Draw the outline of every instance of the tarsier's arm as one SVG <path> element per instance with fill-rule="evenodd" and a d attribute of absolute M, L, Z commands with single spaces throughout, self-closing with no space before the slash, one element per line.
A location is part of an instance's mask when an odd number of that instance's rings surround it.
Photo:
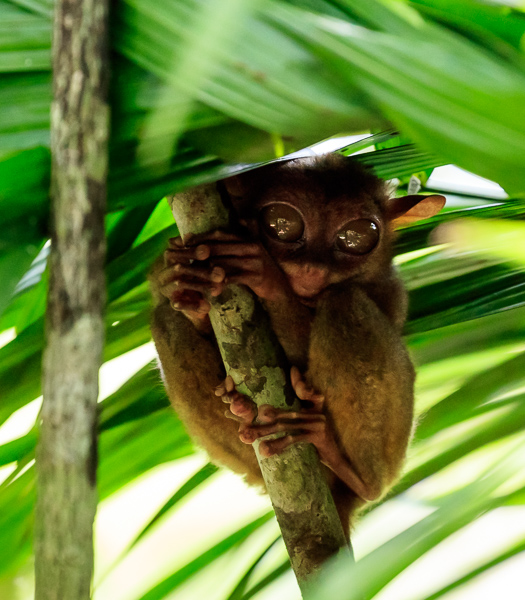
<path fill-rule="evenodd" d="M 238 437 L 238 423 L 233 420 L 225 418 L 225 406 L 214 394 L 214 388 L 222 382 L 225 376 L 223 364 L 213 334 L 200 332 L 192 321 L 183 314 L 174 310 L 169 301 L 160 291 L 159 277 L 165 266 L 159 261 L 150 276 L 154 298 L 156 302 L 152 319 L 152 333 L 161 364 L 163 379 L 171 402 L 190 435 L 207 451 L 214 460 L 238 473 L 245 475 L 248 483 L 262 484 L 261 475 L 253 449 L 240 441 Z"/>

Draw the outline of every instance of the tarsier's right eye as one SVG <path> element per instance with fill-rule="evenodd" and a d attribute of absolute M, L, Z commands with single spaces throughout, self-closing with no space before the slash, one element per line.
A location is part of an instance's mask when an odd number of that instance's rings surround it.
<path fill-rule="evenodd" d="M 298 211 L 289 205 L 281 203 L 275 203 L 263 208 L 260 214 L 260 222 L 266 234 L 271 238 L 285 242 L 296 242 L 302 237 L 304 230 L 304 223 L 302 217 Z"/>
<path fill-rule="evenodd" d="M 378 227 L 374 222 L 367 219 L 358 219 L 348 223 L 338 232 L 337 239 L 337 245 L 340 250 L 348 254 L 363 255 L 368 253 L 375 248 L 379 240 L 379 231 Z"/>

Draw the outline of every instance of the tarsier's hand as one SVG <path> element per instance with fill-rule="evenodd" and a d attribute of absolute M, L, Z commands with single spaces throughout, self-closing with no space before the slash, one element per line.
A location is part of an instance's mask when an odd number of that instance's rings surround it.
<path fill-rule="evenodd" d="M 206 314 L 210 310 L 210 305 L 203 295 L 207 291 L 213 296 L 219 295 L 227 284 L 242 284 L 250 287 L 255 294 L 261 298 L 272 300 L 277 299 L 289 291 L 289 284 L 285 276 L 261 244 L 256 242 L 248 242 L 239 236 L 217 230 L 208 235 L 195 237 L 195 243 L 190 246 L 185 246 L 180 238 L 172 238 L 169 243 L 169 249 L 164 253 L 166 266 L 161 273 L 161 293 L 168 297 L 176 310 L 189 311 L 199 314 Z"/>
<path fill-rule="evenodd" d="M 215 394 L 222 397 L 224 401 L 230 403 L 230 409 L 225 415 L 240 421 L 239 432 L 240 440 L 251 445 L 255 440 L 280 432 L 286 432 L 283 437 L 267 440 L 261 440 L 259 447 L 260 454 L 267 457 L 280 453 L 292 444 L 300 442 L 310 442 L 316 447 L 321 461 L 328 467 L 359 496 L 366 500 L 375 500 L 381 491 L 375 486 L 367 485 L 357 473 L 341 450 L 323 412 L 324 396 L 315 392 L 306 382 L 297 368 L 291 367 L 291 380 L 296 396 L 302 401 L 303 407 L 297 411 L 280 410 L 268 405 L 257 407 L 251 400 L 236 391 L 233 380 L 230 376 L 215 390 Z"/>
<path fill-rule="evenodd" d="M 209 249 L 203 245 L 184 247 L 181 237 L 169 239 L 169 247 L 164 254 L 165 267 L 161 270 L 159 276 L 160 292 L 169 299 L 173 308 L 181 311 L 190 316 L 205 318 L 210 309 L 210 305 L 204 296 L 206 290 L 212 295 L 218 295 L 222 289 L 221 284 L 225 277 L 224 269 L 218 267 L 214 269 L 206 262 L 209 256 Z"/>

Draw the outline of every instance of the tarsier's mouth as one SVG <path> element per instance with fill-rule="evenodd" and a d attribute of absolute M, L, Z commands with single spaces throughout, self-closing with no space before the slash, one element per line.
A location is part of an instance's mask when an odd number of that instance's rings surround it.
<path fill-rule="evenodd" d="M 319 294 L 316 295 L 312 297 L 303 297 L 299 296 L 298 299 L 300 303 L 310 308 L 315 308 L 319 300 L 321 295 Z"/>

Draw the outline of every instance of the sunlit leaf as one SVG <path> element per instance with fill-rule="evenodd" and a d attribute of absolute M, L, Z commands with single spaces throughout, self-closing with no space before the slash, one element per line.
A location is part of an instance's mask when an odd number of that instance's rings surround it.
<path fill-rule="evenodd" d="M 183 484 L 162 507 L 136 537 L 130 545 L 129 549 L 135 546 L 166 513 L 175 507 L 219 470 L 217 467 L 209 462 Z"/>
<path fill-rule="evenodd" d="M 476 577 L 483 574 L 507 560 L 525 551 L 525 542 L 519 542 L 507 551 L 502 553 L 494 559 L 486 562 L 482 565 L 438 591 L 425 598 L 424 600 L 436 600 L 444 596 L 449 592 L 458 588 L 467 583 Z"/>
<path fill-rule="evenodd" d="M 243 169 L 337 134 L 374 134 L 343 149 L 386 178 L 396 177 L 405 185 L 411 175 L 451 161 L 497 182 L 516 197 L 496 201 L 470 196 L 474 208 L 446 209 L 433 219 L 402 229 L 396 242 L 399 266 L 411 296 L 407 341 L 420 373 L 418 408 L 425 411 L 398 494 L 421 481 L 443 480 L 446 490 L 431 495 L 437 511 L 366 557 L 355 571 L 332 578 L 338 592 L 324 592 L 320 597 L 346 598 L 356 587 L 356 573 L 371 595 L 434 545 L 493 506 L 525 504 L 523 487 L 497 497 L 492 492 L 497 481 L 520 471 L 520 465 L 498 460 L 502 450 L 525 432 L 522 356 L 525 331 L 525 292 L 521 224 L 525 209 L 522 157 L 525 151 L 525 71 L 523 53 L 525 22 L 522 10 L 469 0 L 331 1 L 201 2 L 197 0 L 126 0 L 113 6 L 110 167 L 107 225 L 109 301 L 107 311 L 105 360 L 113 359 L 148 342 L 151 301 L 146 277 L 151 265 L 177 230 L 163 196 L 231 173 L 228 161 Z M 39 395 L 47 277 L 40 264 L 31 264 L 49 237 L 50 134 L 52 0 L 0 0 L 0 210 L 4 228 L 0 240 L 0 332 L 14 328 L 15 338 L 0 349 L 0 424 Z M 148 364 L 101 403 L 99 491 L 103 499 L 158 465 L 191 455 L 195 448 L 168 403 L 157 372 Z M 15 469 L 0 487 L 0 569 L 4 577 L 15 577 L 30 559 L 33 525 L 35 429 L 0 446 L 0 464 Z M 270 518 L 268 514 L 198 555 L 143 596 L 149 600 L 165 597 L 204 572 L 218 557 L 236 562 L 241 542 Z M 287 562 L 259 573 L 267 545 L 235 573 L 229 600 L 254 598 L 290 568 Z M 460 233 L 474 241 L 476 251 L 429 249 L 429 235 L 436 226 L 453 227 L 464 216 L 480 220 Z M 192 496 L 214 468 L 189 479 L 149 522 L 139 539 Z M 495 469 L 485 479 L 446 485 L 449 471 L 491 455 Z M 428 600 L 441 597 L 522 551 L 519 543 L 435 592 Z"/>
<path fill-rule="evenodd" d="M 241 528 L 190 562 L 157 585 L 139 599 L 142 600 L 160 600 L 176 589 L 190 577 L 235 546 L 244 540 L 250 534 L 272 518 L 274 512 L 269 512 L 245 526 Z"/>
<path fill-rule="evenodd" d="M 324 573 L 315 591 L 307 595 L 308 599 L 332 597 L 343 600 L 371 598 L 405 568 L 424 553 L 495 505 L 491 494 L 507 479 L 512 476 L 518 463 L 523 460 L 523 450 L 518 448 L 482 477 L 452 495 L 446 503 L 437 510 L 366 556 L 352 566 L 339 561 Z"/>

